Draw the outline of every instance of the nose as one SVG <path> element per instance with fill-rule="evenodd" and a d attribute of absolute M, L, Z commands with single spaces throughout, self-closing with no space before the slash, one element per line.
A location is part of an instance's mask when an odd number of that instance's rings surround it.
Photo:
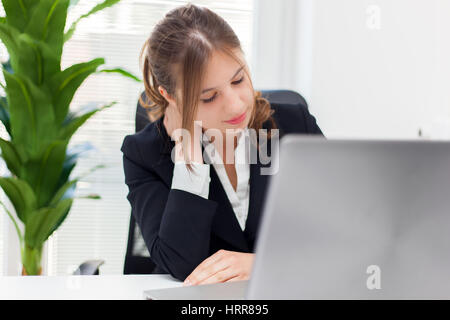
<path fill-rule="evenodd" d="M 228 117 L 225 119 L 227 120 L 231 119 L 240 115 L 245 111 L 245 105 L 240 96 L 238 91 L 232 88 L 228 88 L 224 93 L 225 97 L 224 102 L 224 112 Z"/>

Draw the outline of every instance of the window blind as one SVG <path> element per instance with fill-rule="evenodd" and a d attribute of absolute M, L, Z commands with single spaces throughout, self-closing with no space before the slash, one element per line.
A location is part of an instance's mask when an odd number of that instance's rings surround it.
<path fill-rule="evenodd" d="M 128 190 L 124 182 L 124 178 L 120 148 L 125 135 L 134 133 L 134 120 L 138 98 L 143 89 L 143 84 L 112 74 L 100 74 L 89 77 L 78 91 L 71 105 L 71 110 L 76 110 L 86 105 L 94 103 L 100 105 L 115 101 L 119 102 L 112 107 L 95 114 L 74 136 L 69 147 L 85 142 L 90 142 L 95 149 L 90 151 L 79 161 L 72 174 L 78 176 L 98 164 L 105 164 L 106 168 L 95 171 L 79 182 L 77 189 L 78 196 L 96 193 L 101 196 L 101 200 L 76 199 L 66 220 L 48 241 L 48 275 L 64 275 L 72 272 L 82 262 L 92 259 L 101 259 L 106 261 L 101 268 L 101 274 L 122 274 L 127 241 L 130 213 L 131 208 L 126 198 Z M 104 57 L 106 62 L 105 68 L 121 67 L 141 77 L 138 60 L 140 51 L 152 28 L 171 9 L 189 2 L 187 1 L 122 0 L 120 3 L 80 22 L 74 35 L 65 45 L 62 61 L 62 68 L 98 57 Z M 253 0 L 242 0 L 212 1 L 189 1 L 194 4 L 207 7 L 219 14 L 230 24 L 240 39 L 249 65 L 251 65 L 250 51 L 252 38 Z M 67 25 L 99 3 L 100 0 L 81 0 L 70 9 Z M 0 234 L 0 242 L 6 240 Z"/>

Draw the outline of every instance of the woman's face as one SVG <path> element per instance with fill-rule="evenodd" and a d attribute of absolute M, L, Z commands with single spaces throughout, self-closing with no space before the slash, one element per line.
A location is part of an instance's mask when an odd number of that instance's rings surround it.
<path fill-rule="evenodd" d="M 245 71 L 249 72 L 244 56 L 240 50 L 234 50 L 234 52 L 239 59 L 245 63 L 243 66 L 224 53 L 217 51 L 214 52 L 207 66 L 204 81 L 201 86 L 201 93 L 195 120 L 202 122 L 202 126 L 204 130 L 211 129 L 219 129 L 224 135 L 227 129 L 241 129 L 248 126 L 254 102 L 254 94 L 248 77 Z"/>

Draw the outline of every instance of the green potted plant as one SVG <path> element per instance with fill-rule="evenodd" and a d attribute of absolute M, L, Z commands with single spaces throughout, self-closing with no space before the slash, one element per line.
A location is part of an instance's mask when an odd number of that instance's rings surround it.
<path fill-rule="evenodd" d="M 74 112 L 70 111 L 70 105 L 75 93 L 88 76 L 100 72 L 115 72 L 139 81 L 136 77 L 121 69 L 99 69 L 105 62 L 102 57 L 87 62 L 75 64 L 61 71 L 61 59 L 64 44 L 72 36 L 78 21 L 117 3 L 121 0 L 105 0 L 75 21 L 66 31 L 65 27 L 69 6 L 76 4 L 77 0 L 2 0 L 6 16 L 0 18 L 0 38 L 7 49 L 10 61 L 1 64 L 5 82 L 1 84 L 7 97 L 0 97 L 0 117 L 11 139 L 0 139 L 1 155 L 11 175 L 0 178 L 0 185 L 14 208 L 15 216 L 2 201 L 0 204 L 13 222 L 20 240 L 23 274 L 36 275 L 41 273 L 41 256 L 44 243 L 66 218 L 73 203 L 76 184 L 81 177 L 71 178 L 71 173 L 83 148 L 68 149 L 69 141 L 76 131 L 91 117 L 99 111 L 112 106 L 115 102 L 96 108 Z M 101 166 L 90 169 L 91 172 Z M 21 221 L 23 228 L 18 227 Z"/>

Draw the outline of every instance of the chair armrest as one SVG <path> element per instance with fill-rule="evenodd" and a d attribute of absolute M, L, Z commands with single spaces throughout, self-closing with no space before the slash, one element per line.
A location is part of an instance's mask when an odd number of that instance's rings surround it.
<path fill-rule="evenodd" d="M 99 275 L 99 267 L 106 262 L 103 260 L 88 260 L 81 264 L 80 265 L 77 270 L 72 274 L 75 275 Z"/>

